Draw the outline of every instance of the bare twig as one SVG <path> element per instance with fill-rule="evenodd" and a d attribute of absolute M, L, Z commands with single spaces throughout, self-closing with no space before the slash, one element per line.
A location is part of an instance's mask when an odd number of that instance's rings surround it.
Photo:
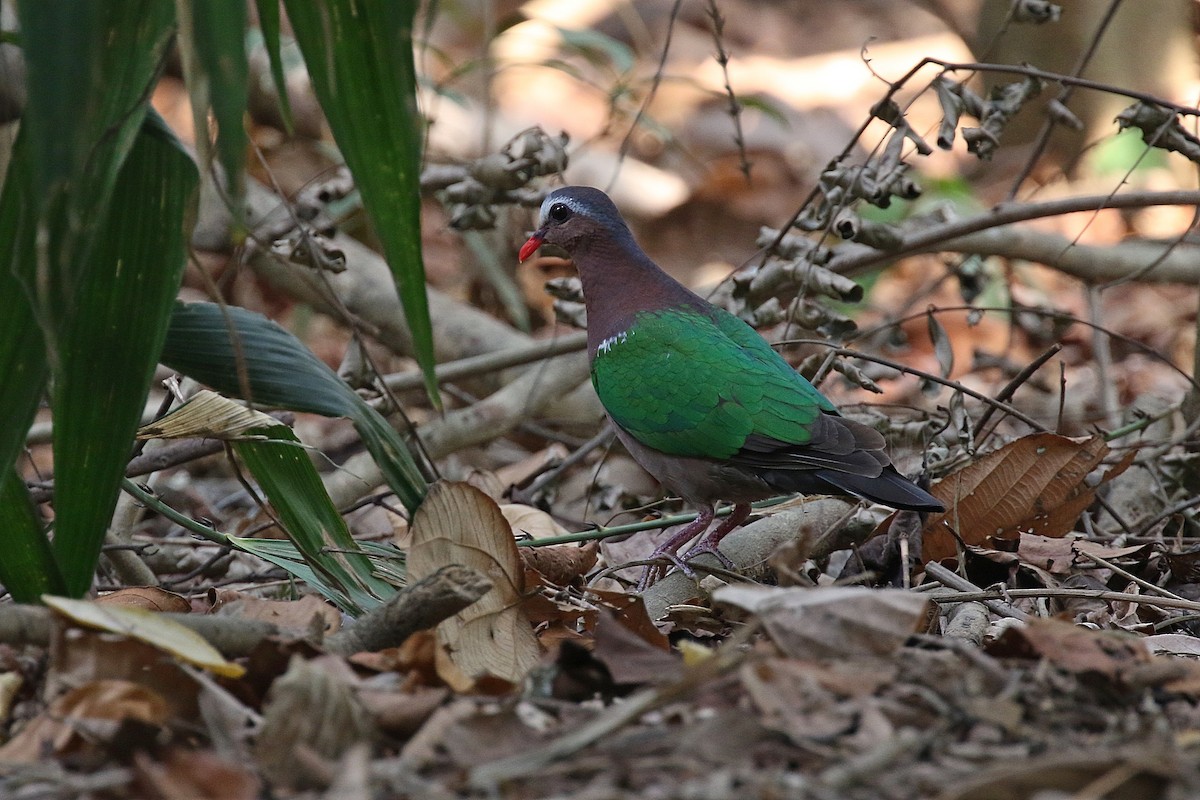
<path fill-rule="evenodd" d="M 946 586 L 972 595 L 931 594 L 931 598 L 938 602 L 961 602 L 967 600 L 981 600 L 993 611 L 1001 615 L 1023 621 L 1031 620 L 1031 615 L 988 593 L 983 591 L 965 578 L 935 562 L 930 561 L 924 568 L 926 575 Z M 953 597 L 953 601 L 946 599 Z"/>
<path fill-rule="evenodd" d="M 900 236 L 894 248 L 886 252 L 864 247 L 854 248 L 834 256 L 825 266 L 833 271 L 848 274 L 912 253 L 956 249 L 959 237 L 1023 221 L 1108 208 L 1140 208 L 1164 205 L 1200 205 L 1200 190 L 1175 190 L 1163 192 L 1132 192 L 1115 196 L 1105 195 L 1076 196 L 1038 203 L 1003 203 L 982 214 L 964 219 L 951 220 Z M 1158 280 L 1177 282 L 1196 282 L 1197 269 L 1193 268 L 1186 277 L 1175 272 L 1169 276 L 1155 272 Z M 1095 275 L 1096 279 L 1105 279 L 1104 275 Z"/>
<path fill-rule="evenodd" d="M 713 39 L 716 49 L 716 60 L 722 71 L 725 95 L 727 100 L 727 111 L 734 125 L 734 142 L 738 149 L 740 169 L 746 181 L 747 185 L 751 185 L 751 165 L 748 159 L 741 121 L 742 106 L 738 101 L 730 82 L 728 65 L 730 58 L 724 47 L 723 38 L 725 21 L 714 0 L 708 0 L 707 13 L 711 22 Z"/>

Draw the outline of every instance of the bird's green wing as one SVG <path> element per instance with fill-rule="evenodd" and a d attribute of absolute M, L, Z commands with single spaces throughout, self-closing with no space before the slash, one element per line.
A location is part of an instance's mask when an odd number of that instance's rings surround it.
<path fill-rule="evenodd" d="M 704 313 L 687 308 L 638 313 L 629 330 L 602 343 L 592 365 L 592 379 L 600 398 L 613 420 L 645 445 L 670 455 L 727 459 L 739 451 L 751 434 L 794 445 L 807 445 L 813 436 L 813 424 L 823 412 L 834 412 L 834 406 L 791 367 L 749 326 L 726 312 Z"/>

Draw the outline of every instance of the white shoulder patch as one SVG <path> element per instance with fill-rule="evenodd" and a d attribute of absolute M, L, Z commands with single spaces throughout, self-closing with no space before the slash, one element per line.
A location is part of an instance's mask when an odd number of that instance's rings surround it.
<path fill-rule="evenodd" d="M 615 346 L 624 343 L 635 334 L 633 330 L 626 330 L 618 333 L 605 339 L 598 345 L 597 354 L 606 354 Z"/>

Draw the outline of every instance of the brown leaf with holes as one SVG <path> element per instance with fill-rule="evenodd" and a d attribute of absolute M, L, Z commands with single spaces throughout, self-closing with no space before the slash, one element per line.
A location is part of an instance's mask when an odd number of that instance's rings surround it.
<path fill-rule="evenodd" d="M 1020 438 L 984 456 L 936 484 L 930 491 L 949 509 L 946 513 L 932 517 L 925 532 L 924 557 L 927 562 L 952 557 L 957 553 L 954 531 L 968 545 L 985 546 L 988 537 L 1015 538 L 1023 531 L 1050 537 L 1060 537 L 1072 529 L 1080 514 L 1093 500 L 1096 487 L 1086 485 L 1085 478 L 1110 452 L 1100 436 L 1078 439 L 1047 433 L 1039 433 Z M 1115 469 L 1104 478 L 1114 477 Z"/>
<path fill-rule="evenodd" d="M 442 675 L 450 685 L 462 688 L 464 677 L 478 684 L 494 684 L 496 679 L 517 685 L 537 662 L 541 652 L 530 622 L 520 606 L 525 587 L 523 565 L 510 527 L 496 503 L 475 487 L 462 483 L 439 481 L 432 486 L 411 524 L 412 544 L 408 557 L 408 570 L 411 581 L 421 580 L 447 564 L 462 564 L 486 576 L 494 587 L 477 602 L 438 625 L 438 637 L 449 661 L 439 664 L 439 675 L 443 666 L 455 674 Z"/>

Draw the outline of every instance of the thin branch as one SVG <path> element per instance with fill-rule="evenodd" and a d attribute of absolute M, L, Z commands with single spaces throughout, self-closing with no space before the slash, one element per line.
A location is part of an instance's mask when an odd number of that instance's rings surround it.
<path fill-rule="evenodd" d="M 1120 195 L 1091 195 L 1071 197 L 1038 203 L 1002 203 L 983 214 L 942 223 L 899 237 L 894 248 L 884 251 L 866 247 L 835 256 L 825 266 L 836 273 L 851 274 L 902 256 L 920 252 L 955 249 L 955 239 L 990 229 L 1030 220 L 1086 211 L 1095 211 L 1107 208 L 1141 208 L 1166 205 L 1194 206 L 1200 204 L 1200 190 L 1174 190 L 1162 192 L 1132 192 Z M 1195 282 L 1195 270 L 1189 280 Z M 1176 281 L 1188 279 L 1175 276 Z"/>

